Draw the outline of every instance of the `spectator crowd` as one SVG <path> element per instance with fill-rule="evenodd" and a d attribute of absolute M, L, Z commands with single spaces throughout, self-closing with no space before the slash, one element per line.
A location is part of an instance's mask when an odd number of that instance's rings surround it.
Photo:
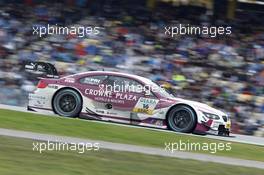
<path fill-rule="evenodd" d="M 77 1 L 74 5 L 70 0 L 65 3 L 42 3 L 35 4 L 29 0 L 22 3 L 10 3 L 0 6 L 0 103 L 19 106 L 25 106 L 27 102 L 27 94 L 34 90 L 36 80 L 23 71 L 22 63 L 29 60 L 34 61 L 40 60 L 54 63 L 62 75 L 98 69 L 111 70 L 141 75 L 149 78 L 163 86 L 175 96 L 207 103 L 230 113 L 233 122 L 232 127 L 233 132 L 252 135 L 264 136 L 264 32 L 263 23 L 252 24 L 251 20 L 259 16 L 250 16 L 250 18 L 239 18 L 229 21 L 222 19 L 214 19 L 210 11 L 190 6 L 192 12 L 187 14 L 186 7 L 170 7 L 165 4 L 154 10 L 148 9 L 144 6 L 135 4 L 122 7 L 110 3 L 100 4 L 96 3 L 86 6 L 84 1 Z M 182 35 L 173 38 L 166 36 L 164 26 L 169 25 L 176 25 L 180 23 L 196 25 L 232 26 L 232 34 L 228 36 L 210 37 L 202 35 Z M 45 26 L 50 25 L 73 26 L 100 26 L 102 29 L 98 35 L 88 35 L 84 37 L 79 37 L 75 35 L 54 35 L 41 38 L 32 34 L 32 26 Z"/>

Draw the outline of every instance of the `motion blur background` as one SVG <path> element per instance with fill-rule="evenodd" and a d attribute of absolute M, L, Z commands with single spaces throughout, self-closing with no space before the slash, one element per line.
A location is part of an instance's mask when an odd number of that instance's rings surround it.
<path fill-rule="evenodd" d="M 45 1 L 37 0 L 0 0 L 0 103 L 9 105 L 26 106 L 28 93 L 33 91 L 37 80 L 23 71 L 22 63 L 27 60 L 34 61 L 38 60 L 52 62 L 58 69 L 60 74 L 64 75 L 91 70 L 103 69 L 131 73 L 147 77 L 163 85 L 175 96 L 207 103 L 215 107 L 227 111 L 232 117 L 232 129 L 234 133 L 264 136 L 264 22 L 263 18 L 264 12 L 264 1 L 246 0 L 136 0 L 49 0 Z M 172 38 L 165 35 L 164 26 L 180 24 L 178 23 L 203 26 L 232 26 L 232 35 L 213 37 L 194 35 L 183 35 Z M 105 27 L 98 35 L 87 36 L 82 38 L 72 35 L 51 35 L 41 38 L 33 34 L 32 26 L 46 26 L 47 24 L 65 26 L 71 26 L 76 25 Z"/>

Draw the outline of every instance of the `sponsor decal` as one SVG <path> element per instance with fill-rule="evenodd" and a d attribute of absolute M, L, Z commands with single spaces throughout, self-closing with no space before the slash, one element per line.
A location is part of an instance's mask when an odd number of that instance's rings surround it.
<path fill-rule="evenodd" d="M 150 121 L 150 125 L 151 124 L 159 126 L 163 126 L 163 120 L 153 119 Z"/>
<path fill-rule="evenodd" d="M 29 94 L 29 100 L 46 100 L 46 97 L 44 96 L 33 95 Z"/>
<path fill-rule="evenodd" d="M 95 96 L 94 99 L 98 101 L 114 103 L 119 103 L 124 104 L 126 100 L 127 101 L 137 101 L 137 96 L 133 95 L 134 94 L 120 93 L 121 92 L 114 93 L 111 91 L 107 91 L 92 89 L 85 89 L 85 93 L 86 95 Z"/>
<path fill-rule="evenodd" d="M 164 124 L 163 125 L 163 120 L 157 120 L 155 123 L 155 125 L 159 126 L 163 126 Z"/>
<path fill-rule="evenodd" d="M 48 87 L 54 89 L 58 89 L 58 86 L 56 85 L 48 85 Z"/>
<path fill-rule="evenodd" d="M 68 83 L 75 83 L 75 79 L 73 78 L 65 78 L 65 80 L 64 81 Z"/>
<path fill-rule="evenodd" d="M 89 81 L 86 82 L 89 83 L 99 84 L 101 80 L 99 79 L 94 78 L 90 78 Z M 85 82 L 85 81 L 84 80 L 84 82 Z"/>
<path fill-rule="evenodd" d="M 145 113 L 151 115 L 152 115 L 155 108 L 159 100 L 155 99 L 141 97 L 138 101 L 136 105 L 133 110 L 133 112 L 140 113 Z"/>
<path fill-rule="evenodd" d="M 214 121 L 213 122 L 211 126 L 212 127 L 217 127 L 218 128 L 221 123 L 222 125 L 222 122 Z M 209 124 L 209 126 L 210 126 L 210 125 Z"/>
<path fill-rule="evenodd" d="M 35 63 L 30 63 L 30 65 L 25 65 L 25 68 L 28 69 L 34 69 L 36 65 Z"/>
<path fill-rule="evenodd" d="M 47 100 L 48 99 L 44 96 L 33 95 L 29 94 L 29 103 L 33 105 L 31 106 L 38 107 L 44 107 L 45 103 L 46 105 Z"/>
<path fill-rule="evenodd" d="M 109 115 L 118 115 L 116 112 L 107 111 L 105 112 Z"/>
<path fill-rule="evenodd" d="M 96 97 L 93 99 L 101 102 L 110 103 L 115 103 L 124 104 L 125 102 L 126 101 L 122 100 L 111 98 L 100 97 Z"/>
<path fill-rule="evenodd" d="M 112 92 L 110 91 L 106 91 L 91 89 L 85 89 L 85 94 L 88 95 L 94 96 L 105 97 L 112 98 Z"/>
<path fill-rule="evenodd" d="M 231 124 L 230 120 L 228 121 L 227 122 L 225 126 L 225 128 L 230 129 L 231 128 Z"/>
<path fill-rule="evenodd" d="M 104 110 L 96 110 L 97 114 L 98 113 L 104 114 L 105 113 Z"/>
<path fill-rule="evenodd" d="M 36 63 L 31 63 L 27 65 L 25 65 L 25 69 L 30 72 L 34 72 L 33 71 L 36 73 L 41 73 L 45 72 L 45 66 L 44 65 L 40 65 Z"/>
<path fill-rule="evenodd" d="M 137 100 L 137 96 L 130 94 L 116 93 L 115 96 L 116 99 L 126 100 L 131 101 L 136 101 Z"/>

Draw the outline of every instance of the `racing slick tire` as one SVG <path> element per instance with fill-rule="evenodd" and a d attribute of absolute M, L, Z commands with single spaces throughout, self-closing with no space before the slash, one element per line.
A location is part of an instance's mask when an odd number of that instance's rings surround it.
<path fill-rule="evenodd" d="M 197 122 L 197 118 L 195 113 L 192 108 L 186 105 L 178 105 L 180 106 L 175 106 L 168 114 L 167 120 L 168 126 L 171 130 L 178 132 L 189 133 L 193 131 L 195 127 Z"/>
<path fill-rule="evenodd" d="M 53 109 L 55 113 L 61 116 L 68 117 L 77 117 L 79 114 L 82 108 L 82 99 L 78 92 L 75 91 L 71 89 L 64 89 L 55 94 L 55 95 L 53 99 Z"/>

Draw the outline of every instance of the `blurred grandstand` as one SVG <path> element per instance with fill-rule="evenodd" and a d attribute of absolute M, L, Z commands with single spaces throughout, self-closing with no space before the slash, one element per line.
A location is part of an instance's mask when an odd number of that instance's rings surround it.
<path fill-rule="evenodd" d="M 264 6 L 258 5 L 247 5 L 235 1 L 230 12 L 230 4 L 226 4 L 227 16 L 220 16 L 222 4 L 216 10 L 213 1 L 200 1 L 194 5 L 188 1 L 165 2 L 152 0 L 147 1 L 129 0 L 125 1 L 109 0 L 88 1 L 84 0 L 48 1 L 43 2 L 36 0 L 6 1 L 0 0 L 0 103 L 19 106 L 25 106 L 27 102 L 27 94 L 33 90 L 36 80 L 23 71 L 21 64 L 27 60 L 40 60 L 54 63 L 63 75 L 104 68 L 112 70 L 132 73 L 147 77 L 163 85 L 176 96 L 208 103 L 208 104 L 225 110 L 231 114 L 233 122 L 233 131 L 237 133 L 264 136 L 264 25 L 262 17 L 264 12 Z M 232 26 L 232 35 L 213 38 L 193 35 L 170 38 L 164 34 L 164 26 L 178 23 L 198 25 Z M 80 38 L 73 35 L 54 35 L 40 38 L 32 34 L 32 26 L 41 26 L 46 24 L 69 26 L 73 25 L 94 26 L 100 26 L 104 28 L 99 35 Z M 219 12 L 214 14 L 214 10 Z"/>

